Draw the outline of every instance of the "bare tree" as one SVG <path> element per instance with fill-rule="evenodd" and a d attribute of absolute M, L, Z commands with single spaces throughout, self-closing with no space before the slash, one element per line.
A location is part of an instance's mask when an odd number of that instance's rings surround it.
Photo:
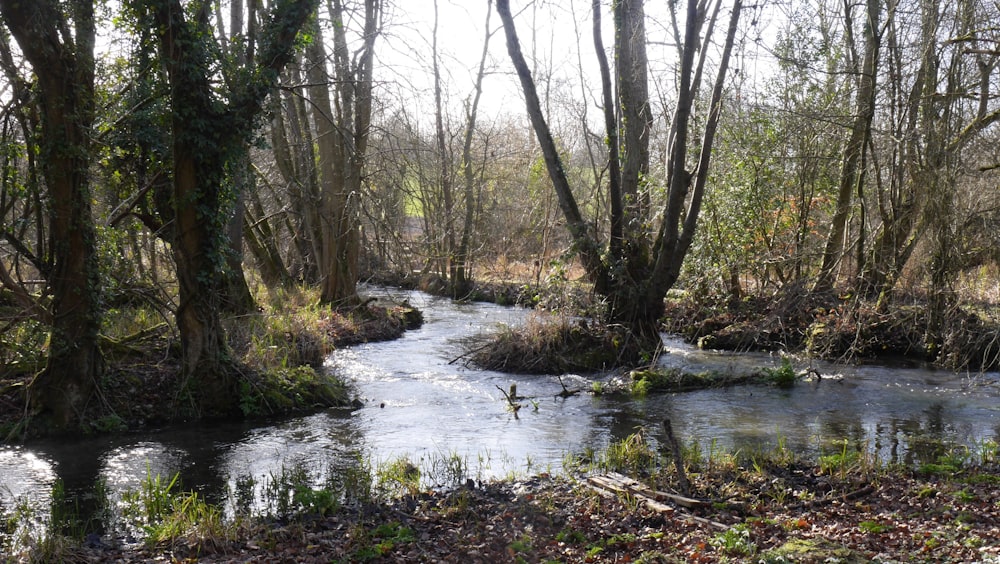
<path fill-rule="evenodd" d="M 359 208 L 371 121 L 374 53 L 374 45 L 379 34 L 382 0 L 365 0 L 361 48 L 355 56 L 349 52 L 347 38 L 347 12 L 342 0 L 332 0 L 327 6 L 333 22 L 333 83 L 337 100 L 334 113 L 330 108 L 318 108 L 321 113 L 316 114 L 320 147 L 320 171 L 323 218 L 320 262 L 322 302 L 338 305 L 353 305 L 358 303 L 357 289 L 360 236 Z"/>
<path fill-rule="evenodd" d="M 626 206 L 637 204 L 628 194 L 639 194 L 643 168 L 648 166 L 648 149 L 643 130 L 648 129 L 645 51 L 637 46 L 644 45 L 643 8 L 641 0 L 616 2 L 616 42 L 618 103 L 621 108 L 615 128 L 622 140 L 620 194 L 612 194 L 612 209 L 619 209 L 622 232 L 620 247 L 613 252 L 603 252 L 600 240 L 580 211 L 541 107 L 532 76 L 521 50 L 508 0 L 498 0 L 497 9 L 504 26 L 509 54 L 522 86 L 529 116 L 542 150 L 548 172 L 577 251 L 598 293 L 607 298 L 609 321 L 631 327 L 640 345 L 635 350 L 647 353 L 660 342 L 656 323 L 663 310 L 663 298 L 679 276 L 680 268 L 693 240 L 707 179 L 712 146 L 721 111 L 724 83 L 742 5 L 738 0 L 734 4 L 714 86 L 699 155 L 690 170 L 688 161 L 690 122 L 700 77 L 695 71 L 702 21 L 697 0 L 688 1 L 680 68 L 678 72 L 678 97 L 671 132 L 672 144 L 667 174 L 668 196 L 661 223 L 654 234 L 640 228 L 641 221 L 631 226 Z M 709 30 L 715 22 L 716 9 L 709 21 Z M 702 62 L 709 49 L 701 48 Z"/>
<path fill-rule="evenodd" d="M 871 125 L 875 110 L 877 61 L 879 57 L 880 35 L 879 31 L 881 0 L 867 0 L 864 28 L 864 49 L 863 64 L 858 74 L 858 86 L 856 92 L 855 113 L 848 141 L 844 149 L 836 208 L 827 240 L 820 271 L 813 287 L 813 291 L 820 292 L 829 291 L 834 285 L 836 270 L 842 256 L 846 235 L 847 220 L 851 210 L 854 194 L 863 192 L 866 168 L 866 152 L 871 140 Z M 852 10 L 850 3 L 845 3 L 845 28 L 850 42 L 853 25 L 851 16 Z"/>

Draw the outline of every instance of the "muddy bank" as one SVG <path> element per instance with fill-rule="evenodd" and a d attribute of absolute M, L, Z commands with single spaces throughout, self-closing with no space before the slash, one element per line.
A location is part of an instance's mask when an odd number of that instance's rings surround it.
<path fill-rule="evenodd" d="M 420 493 L 384 502 L 342 507 L 327 515 L 301 515 L 290 521 L 264 521 L 245 525 L 231 538 L 185 535 L 169 543 L 126 549 L 104 546 L 100 538 L 90 538 L 90 545 L 66 551 L 79 562 L 360 562 L 727 562 L 752 560 L 802 562 L 934 561 L 939 562 L 999 561 L 1000 507 L 995 486 L 1000 477 L 983 469 L 952 474 L 870 473 L 809 466 L 795 463 L 777 467 L 766 463 L 753 470 L 716 462 L 716 468 L 701 466 L 692 476 L 696 508 L 669 501 L 651 505 L 591 487 L 584 478 L 574 479 L 542 475 L 524 480 L 468 485 L 453 491 Z M 671 490 L 671 476 L 659 473 L 640 480 L 657 489 Z"/>
<path fill-rule="evenodd" d="M 708 349 L 740 351 L 780 351 L 805 354 L 814 358 L 844 362 L 898 362 L 929 363 L 952 370 L 995 370 L 1000 367 L 1000 310 L 994 307 L 954 307 L 948 314 L 937 337 L 931 337 L 927 330 L 929 322 L 926 304 L 918 297 L 912 296 L 880 309 L 873 302 L 828 294 L 812 294 L 799 287 L 790 286 L 770 297 L 747 297 L 737 302 L 725 301 L 695 300 L 688 297 L 668 300 L 664 320 L 665 331 L 683 336 L 687 341 Z"/>

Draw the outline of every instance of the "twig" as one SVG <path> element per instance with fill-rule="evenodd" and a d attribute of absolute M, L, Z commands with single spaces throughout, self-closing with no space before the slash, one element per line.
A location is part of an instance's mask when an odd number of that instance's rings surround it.
<path fill-rule="evenodd" d="M 516 417 L 518 411 L 522 406 L 516 401 L 518 398 L 516 390 L 516 384 L 510 384 L 510 393 L 509 393 L 498 385 L 496 387 L 504 396 L 510 408 Z"/>
<path fill-rule="evenodd" d="M 569 390 L 564 383 L 561 376 L 562 375 L 558 376 L 558 380 L 563 390 L 555 395 L 558 397 L 566 398 L 578 394 L 582 390 Z"/>
<path fill-rule="evenodd" d="M 684 468 L 683 456 L 678 443 L 673 433 L 671 423 L 669 418 L 665 418 L 663 422 L 669 446 L 672 452 L 675 467 L 678 475 L 680 490 L 684 495 L 690 494 L 690 484 L 686 475 Z"/>
<path fill-rule="evenodd" d="M 448 362 L 449 366 L 453 364 L 460 360 L 465 359 L 489 347 L 494 344 L 491 342 L 487 342 L 487 343 L 473 349 L 467 350 L 457 357 L 454 358 Z"/>
<path fill-rule="evenodd" d="M 820 507 L 838 502 L 852 501 L 868 495 L 875 491 L 875 486 L 868 485 L 859 489 L 837 497 L 830 497 L 803 502 L 789 507 L 788 509 L 810 509 Z"/>

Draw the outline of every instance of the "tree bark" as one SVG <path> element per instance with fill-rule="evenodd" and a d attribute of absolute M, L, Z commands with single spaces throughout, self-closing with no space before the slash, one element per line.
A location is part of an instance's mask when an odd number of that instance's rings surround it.
<path fill-rule="evenodd" d="M 48 206 L 52 268 L 48 278 L 52 295 L 52 323 L 48 361 L 45 370 L 30 384 L 29 395 L 32 408 L 59 430 L 67 430 L 82 422 L 83 410 L 91 399 L 105 366 L 98 346 L 98 334 L 101 322 L 100 297 L 101 286 L 96 255 L 96 234 L 92 218 L 89 173 L 91 154 L 91 132 L 94 116 L 94 56 L 95 28 L 93 4 L 90 0 L 68 1 L 68 10 L 53 0 L 29 2 L 2 0 L 0 6 L 5 21 L 37 75 L 41 120 L 41 159 L 45 181 L 49 191 Z M 68 26 L 64 13 L 70 14 L 75 32 L 71 38 L 65 31 Z"/>
<path fill-rule="evenodd" d="M 185 9 L 179 0 L 143 0 L 154 19 L 170 84 L 173 173 L 173 205 L 175 209 L 175 236 L 173 246 L 179 289 L 179 305 L 176 313 L 182 348 L 182 376 L 205 414 L 227 414 L 236 408 L 235 377 L 220 315 L 221 299 L 221 266 L 225 261 L 224 237 L 227 220 L 223 213 L 223 186 L 226 164 L 243 149 L 266 96 L 276 84 L 278 73 L 291 58 L 294 41 L 298 31 L 315 8 L 315 0 L 289 0 L 279 4 L 263 33 L 265 47 L 255 59 L 244 80 L 229 90 L 228 104 L 220 106 L 211 90 L 206 37 L 211 37 L 202 19 L 188 20 Z"/>
<path fill-rule="evenodd" d="M 330 175 L 330 183 L 324 183 L 322 206 L 324 217 L 321 269 L 322 274 L 321 301 L 336 306 L 353 306 L 360 302 L 357 292 L 360 245 L 360 225 L 358 208 L 362 185 L 362 171 L 365 164 L 371 116 L 374 54 L 374 44 L 379 34 L 382 0 L 364 0 L 365 11 L 362 49 L 353 57 L 348 51 L 345 28 L 347 15 L 341 0 L 332 0 L 329 7 L 334 23 L 334 77 L 338 98 L 335 134 L 331 137 L 334 144 L 325 173 Z"/>
<path fill-rule="evenodd" d="M 878 34 L 880 15 L 880 0 L 867 0 L 866 21 L 864 27 L 865 54 L 861 71 L 859 76 L 855 107 L 856 111 L 849 138 L 844 150 L 843 161 L 835 210 L 825 248 L 821 267 L 813 288 L 813 292 L 827 292 L 833 288 L 845 244 L 847 222 L 852 204 L 852 196 L 864 181 L 866 164 L 865 155 L 871 136 L 871 124 L 875 110 L 876 67 L 878 58 L 880 40 Z"/>

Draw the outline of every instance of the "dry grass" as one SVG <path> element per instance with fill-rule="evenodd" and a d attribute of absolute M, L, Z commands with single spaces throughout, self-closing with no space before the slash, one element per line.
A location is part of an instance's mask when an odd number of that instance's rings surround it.
<path fill-rule="evenodd" d="M 471 362 L 484 369 L 513 373 L 540 374 L 562 374 L 572 372 L 594 372 L 629 363 L 625 355 L 632 354 L 629 335 L 623 328 L 607 326 L 561 315 L 538 312 L 530 316 L 526 324 L 519 327 L 507 327 L 494 335 L 474 340 L 468 357 Z"/>

